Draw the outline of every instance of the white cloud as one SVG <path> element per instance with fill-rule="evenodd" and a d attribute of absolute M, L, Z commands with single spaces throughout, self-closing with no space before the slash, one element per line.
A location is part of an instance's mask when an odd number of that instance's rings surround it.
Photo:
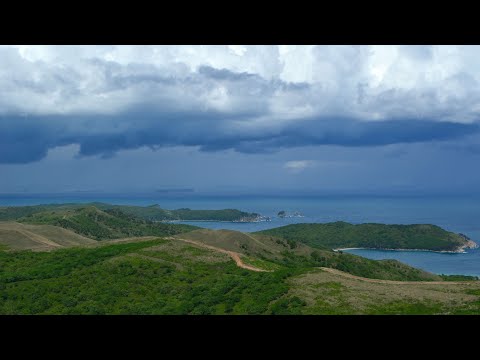
<path fill-rule="evenodd" d="M 309 117 L 348 117 L 363 120 L 382 120 L 394 118 L 425 118 L 442 121 L 473 122 L 478 119 L 480 103 L 480 46 L 236 46 L 0 46 L 0 113 L 61 114 L 94 113 L 108 114 L 121 112 L 131 107 L 153 104 L 164 110 L 199 110 L 212 109 L 226 114 L 249 113 L 248 121 L 259 124 L 265 122 L 274 126 L 276 119 L 291 119 Z M 202 66 L 216 70 L 228 69 L 229 74 L 217 77 L 200 73 Z"/>
<path fill-rule="evenodd" d="M 298 173 L 301 172 L 306 169 L 306 168 L 315 166 L 316 162 L 311 160 L 296 160 L 294 161 L 289 161 L 284 164 L 284 168 L 285 168 L 294 173 Z"/>

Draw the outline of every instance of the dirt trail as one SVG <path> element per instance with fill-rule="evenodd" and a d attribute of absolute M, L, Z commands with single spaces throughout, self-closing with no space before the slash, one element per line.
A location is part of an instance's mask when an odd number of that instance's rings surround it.
<path fill-rule="evenodd" d="M 460 282 L 446 281 L 399 281 L 389 280 L 373 279 L 356 276 L 336 269 L 330 268 L 320 267 L 321 270 L 337 275 L 352 279 L 373 283 L 383 284 L 408 285 L 468 285 L 472 284 L 477 285 L 480 283 L 477 281 L 464 281 Z"/>
<path fill-rule="evenodd" d="M 235 262 L 238 267 L 253 271 L 260 272 L 270 272 L 267 270 L 262 269 L 249 265 L 245 264 L 242 260 L 239 253 L 223 249 L 209 245 L 196 241 L 186 239 L 176 238 L 170 238 L 168 239 L 174 240 L 178 240 L 189 243 L 206 248 L 212 250 L 219 252 L 224 253 L 230 256 Z"/>

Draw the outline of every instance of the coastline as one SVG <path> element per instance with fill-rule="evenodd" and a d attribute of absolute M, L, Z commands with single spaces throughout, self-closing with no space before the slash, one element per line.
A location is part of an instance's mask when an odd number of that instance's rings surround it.
<path fill-rule="evenodd" d="M 402 249 L 380 248 L 368 248 L 356 247 L 354 248 L 340 248 L 332 249 L 333 251 L 337 251 L 358 250 L 371 250 L 392 251 L 400 251 L 411 252 L 415 251 L 420 252 L 432 252 L 436 253 L 457 254 L 464 254 L 468 252 L 464 251 L 465 247 L 461 247 L 460 249 L 456 250 L 441 250 L 419 249 Z M 479 246 L 475 247 L 476 248 Z"/>
<path fill-rule="evenodd" d="M 253 220 L 249 221 L 231 220 L 161 220 L 157 222 L 161 222 L 168 223 L 189 222 L 210 222 L 229 223 L 255 223 L 264 222 L 268 222 L 271 220 Z"/>
<path fill-rule="evenodd" d="M 383 251 L 414 252 L 432 252 L 437 253 L 456 254 L 463 254 L 467 253 L 467 252 L 463 250 L 451 251 L 441 251 L 425 249 L 401 249 L 379 248 L 340 248 L 338 249 L 333 249 L 333 251 L 337 252 L 337 251 L 358 250 L 378 250 Z"/>

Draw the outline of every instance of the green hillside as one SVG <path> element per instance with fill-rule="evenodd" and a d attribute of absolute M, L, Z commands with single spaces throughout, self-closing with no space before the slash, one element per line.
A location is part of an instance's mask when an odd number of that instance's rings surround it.
<path fill-rule="evenodd" d="M 431 245 L 432 239 L 446 243 L 465 239 L 431 225 L 412 225 L 406 226 L 373 224 L 353 225 L 344 223 L 295 225 L 254 233 L 243 233 L 236 231 L 203 229 L 192 226 L 149 221 L 114 208 L 68 204 L 42 207 L 30 207 L 3 212 L 17 221 L 0 221 L 0 314 L 480 314 L 480 283 L 475 277 L 436 275 L 393 260 L 377 261 L 346 253 L 332 251 L 334 247 L 366 246 L 347 242 L 359 239 L 377 241 L 387 238 L 390 243 L 410 247 L 416 241 L 418 246 Z"/>
<path fill-rule="evenodd" d="M 169 210 L 163 209 L 156 205 L 148 206 L 114 205 L 102 203 L 91 203 L 89 204 L 55 204 L 27 206 L 0 207 L 0 221 L 16 220 L 23 217 L 46 211 L 60 211 L 73 210 L 90 206 L 96 207 L 101 210 L 117 210 L 129 215 L 148 221 L 188 220 L 228 221 L 253 221 L 260 215 L 255 213 L 249 213 L 234 209 L 212 210 L 193 210 L 186 208 L 174 210 Z"/>
<path fill-rule="evenodd" d="M 237 231 L 200 229 L 188 233 L 177 235 L 178 238 L 194 240 L 210 245 L 245 254 L 249 256 L 270 261 L 293 268 L 326 267 L 333 268 L 363 277 L 390 280 L 428 281 L 443 280 L 438 276 L 412 267 L 395 260 L 387 260 L 377 261 L 346 253 L 340 253 L 329 250 L 316 249 L 300 243 L 294 245 L 283 239 L 265 235 L 241 233 Z"/>
<path fill-rule="evenodd" d="M 133 217 L 115 209 L 107 210 L 103 211 L 93 206 L 82 207 L 62 209 L 55 208 L 50 211 L 44 211 L 28 215 L 16 220 L 23 223 L 42 225 L 53 225 L 74 231 L 74 232 L 95 240 L 102 240 L 129 237 L 150 236 L 160 236 L 173 235 L 197 229 L 197 227 L 188 225 L 178 224 L 173 224 L 155 223 Z"/>
<path fill-rule="evenodd" d="M 73 208 L 79 205 L 74 205 L 46 205 L 24 206 L 20 206 L 0 207 L 0 221 L 9 221 L 14 220 L 37 213 L 53 209 L 69 208 Z"/>
<path fill-rule="evenodd" d="M 32 252 L 28 251 L 0 252 L 0 314 L 408 314 L 412 313 L 431 314 L 457 314 L 480 313 L 480 284 L 476 281 L 466 281 L 458 283 L 438 282 L 422 282 L 406 283 L 401 285 L 361 280 L 319 269 L 317 255 L 306 256 L 287 251 L 289 260 L 271 260 L 277 265 L 272 272 L 258 272 L 241 269 L 225 254 L 172 238 L 117 243 L 101 242 L 94 246 L 54 250 L 49 252 Z M 351 255 L 345 257 L 346 264 L 357 257 Z M 342 254 L 334 254 L 333 258 L 343 258 Z M 384 263 L 378 261 L 379 267 L 384 267 Z M 385 266 L 385 273 L 392 269 Z"/>
<path fill-rule="evenodd" d="M 346 248 L 353 247 L 399 249 L 426 249 L 436 251 L 454 251 L 468 242 L 462 236 L 445 230 L 437 226 L 425 224 L 405 225 L 392 225 L 367 223 L 355 225 L 344 222 L 334 222 L 322 224 L 294 224 L 258 232 L 260 234 L 282 237 L 287 240 L 301 242 L 314 247 L 327 248 Z"/>
<path fill-rule="evenodd" d="M 64 247 L 89 245 L 97 242 L 96 241 L 80 235 L 69 230 L 57 226 L 47 225 L 39 225 L 23 224 L 16 222 L 0 222 L 0 245 L 4 245 L 7 249 L 16 250 L 20 250 L 29 249 L 35 251 L 44 251 Z"/>
<path fill-rule="evenodd" d="M 186 208 L 174 210 L 166 210 L 159 207 L 159 205 L 155 205 L 144 207 L 139 206 L 113 205 L 99 203 L 94 205 L 101 209 L 116 209 L 139 218 L 152 221 L 177 220 L 198 220 L 221 221 L 253 221 L 259 214 L 244 212 L 234 209 L 212 210 L 194 210 Z"/>

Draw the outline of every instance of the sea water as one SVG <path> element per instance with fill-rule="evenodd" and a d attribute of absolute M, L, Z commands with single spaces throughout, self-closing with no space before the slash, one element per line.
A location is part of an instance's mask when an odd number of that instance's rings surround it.
<path fill-rule="evenodd" d="M 451 275 L 460 274 L 465 275 L 480 276 L 480 249 L 467 250 L 466 253 L 439 253 L 423 251 L 403 251 L 381 250 L 354 249 L 344 251 L 368 258 L 377 260 L 384 259 L 394 259 L 410 265 L 433 273 Z"/>
<path fill-rule="evenodd" d="M 166 209 L 188 208 L 193 209 L 237 209 L 249 212 L 254 212 L 271 217 L 271 221 L 250 223 L 199 221 L 183 222 L 202 227 L 216 229 L 227 229 L 250 232 L 296 223 L 321 223 L 337 221 L 344 221 L 356 224 L 361 223 L 410 224 L 434 224 L 452 232 L 461 232 L 480 244 L 480 197 L 467 196 L 313 196 L 218 196 L 191 194 L 154 194 L 70 194 L 0 195 L 0 206 L 29 205 L 55 203 L 75 203 L 100 202 L 144 206 L 157 204 Z M 414 251 L 347 250 L 352 253 L 374 259 L 396 259 L 410 265 L 439 274 L 459 274 L 480 276 L 480 249 L 474 249 L 462 254 L 450 254 Z M 282 210 L 290 214 L 298 211 L 303 217 L 280 218 L 275 215 Z"/>

